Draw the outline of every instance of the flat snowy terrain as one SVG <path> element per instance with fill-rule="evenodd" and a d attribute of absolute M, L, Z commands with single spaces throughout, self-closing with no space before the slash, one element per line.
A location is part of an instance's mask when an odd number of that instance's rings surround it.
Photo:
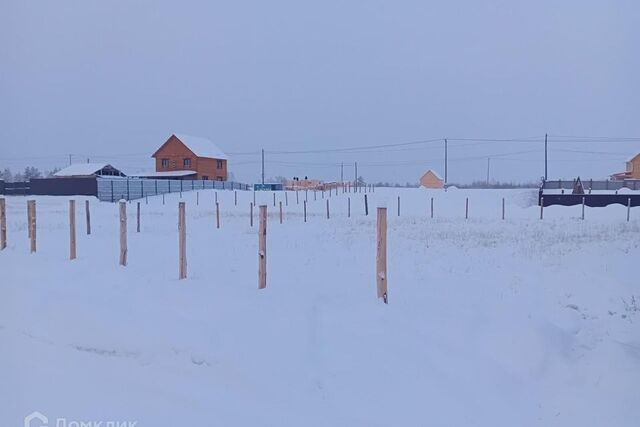
<path fill-rule="evenodd" d="M 284 205 L 284 224 L 280 225 L 271 192 L 257 193 L 258 202 L 269 205 L 267 289 L 258 290 L 258 225 L 256 208 L 253 228 L 248 221 L 253 192 L 238 192 L 238 206 L 231 191 L 217 191 L 221 212 L 221 229 L 216 229 L 213 191 L 204 191 L 183 193 L 186 202 L 188 278 L 178 281 L 178 194 L 141 200 L 141 233 L 135 227 L 136 200 L 128 204 L 128 267 L 119 266 L 118 206 L 90 198 L 92 235 L 85 235 L 83 196 L 77 199 L 78 259 L 69 261 L 68 197 L 33 197 L 37 202 L 37 253 L 30 254 L 26 223 L 26 197 L 7 197 L 8 246 L 0 255 L 0 426 L 22 426 L 25 415 L 38 410 L 51 420 L 132 420 L 140 427 L 191 426 L 638 426 L 640 415 L 640 209 L 633 207 L 627 223 L 627 207 L 587 208 L 581 221 L 581 207 L 547 207 L 541 221 L 536 190 L 467 190 L 379 189 L 369 194 L 369 216 L 364 216 L 363 193 L 330 196 L 331 219 L 326 219 L 326 199 L 309 192 L 309 222 L 303 223 L 303 193 L 288 193 L 288 207 L 281 191 L 275 195 Z M 380 204 L 388 207 L 388 306 L 376 298 L 376 208 Z M 430 197 L 434 197 L 434 219 L 430 218 Z M 506 220 L 501 220 L 502 197 L 505 201 Z M 351 198 L 351 218 L 347 218 L 347 197 Z M 465 198 L 469 199 L 469 219 L 465 219 Z M 397 215 L 397 196 L 401 196 L 401 214 Z"/>

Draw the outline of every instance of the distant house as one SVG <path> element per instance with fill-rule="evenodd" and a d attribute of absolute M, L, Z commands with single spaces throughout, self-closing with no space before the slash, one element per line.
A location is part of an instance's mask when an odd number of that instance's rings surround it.
<path fill-rule="evenodd" d="M 122 177 L 126 175 L 109 164 L 105 163 L 76 163 L 78 164 L 73 164 L 55 173 L 53 177 L 60 178 L 76 178 L 87 177 L 106 176 L 110 177 L 117 176 Z"/>
<path fill-rule="evenodd" d="M 611 175 L 611 179 L 614 180 L 637 179 L 640 179 L 640 153 L 629 160 L 626 164 L 626 171 L 624 172 L 618 173 Z"/>
<path fill-rule="evenodd" d="M 226 181 L 228 177 L 227 163 L 229 158 L 223 151 L 211 141 L 205 138 L 189 136 L 180 134 L 174 134 L 151 156 L 155 158 L 156 168 L 155 178 L 170 177 L 178 179 L 190 179 Z"/>
<path fill-rule="evenodd" d="M 420 179 L 420 183 L 422 187 L 429 188 L 444 188 L 444 180 L 435 172 L 429 169 Z"/>

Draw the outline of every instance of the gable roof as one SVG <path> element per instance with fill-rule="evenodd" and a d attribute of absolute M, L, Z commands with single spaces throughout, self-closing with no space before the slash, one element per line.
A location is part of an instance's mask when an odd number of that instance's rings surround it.
<path fill-rule="evenodd" d="M 636 155 L 631 157 L 628 161 L 628 162 L 632 162 L 639 158 L 640 158 L 640 153 L 636 154 Z"/>
<path fill-rule="evenodd" d="M 443 180 L 441 176 L 433 170 L 429 169 L 424 173 L 422 177 L 423 177 L 429 174 L 430 173 L 434 175 L 437 179 L 442 180 Z"/>
<path fill-rule="evenodd" d="M 96 175 L 100 171 L 106 167 L 114 168 L 110 164 L 104 163 L 77 163 L 69 166 L 55 173 L 54 176 L 59 177 L 84 176 Z"/>
<path fill-rule="evenodd" d="M 229 157 L 213 142 L 206 138 L 174 133 L 151 157 L 155 157 L 157 154 L 172 137 L 174 137 L 184 144 L 194 155 L 198 157 L 211 158 L 225 160 L 229 160 Z"/>

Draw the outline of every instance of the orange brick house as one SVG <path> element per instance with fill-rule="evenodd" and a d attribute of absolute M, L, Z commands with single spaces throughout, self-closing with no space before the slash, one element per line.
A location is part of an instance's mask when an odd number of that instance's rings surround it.
<path fill-rule="evenodd" d="M 190 179 L 227 181 L 228 177 L 227 163 L 229 158 L 218 146 L 206 138 L 189 136 L 180 134 L 173 134 L 168 139 L 152 156 L 155 160 L 157 174 L 189 176 Z"/>
<path fill-rule="evenodd" d="M 429 188 L 444 188 L 444 182 L 442 178 L 435 172 L 429 169 L 420 179 L 420 183 L 422 187 Z"/>
<path fill-rule="evenodd" d="M 611 175 L 611 179 L 614 180 L 637 179 L 640 179 L 640 153 L 630 159 L 626 164 L 626 171 L 624 172 L 618 173 Z"/>

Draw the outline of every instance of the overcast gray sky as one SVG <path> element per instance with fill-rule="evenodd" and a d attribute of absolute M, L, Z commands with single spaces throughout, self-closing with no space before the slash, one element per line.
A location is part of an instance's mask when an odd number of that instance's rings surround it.
<path fill-rule="evenodd" d="M 153 168 L 150 155 L 173 131 L 208 137 L 234 156 L 230 167 L 237 179 L 251 183 L 259 178 L 259 154 L 261 148 L 267 150 L 267 175 L 306 175 L 328 179 L 339 179 L 339 162 L 346 162 L 345 174 L 353 175 L 352 163 L 358 160 L 360 174 L 370 181 L 416 181 L 427 167 L 443 172 L 442 141 L 365 151 L 286 154 L 272 151 L 304 151 L 402 143 L 450 137 L 450 145 L 449 182 L 467 182 L 486 177 L 487 157 L 491 157 L 491 179 L 524 181 L 538 179 L 543 173 L 543 135 L 612 136 L 614 140 L 583 142 L 585 138 L 550 138 L 550 177 L 602 177 L 624 169 L 624 159 L 640 150 L 640 140 L 624 141 L 618 137 L 640 137 L 640 3 L 636 1 L 374 1 L 208 1 L 56 0 L 52 1 L 0 0 L 0 168 L 22 169 L 30 163 L 43 169 L 67 165 L 69 153 L 74 161 L 105 160 L 124 168 Z M 501 138 L 518 140 L 507 142 L 481 141 Z"/>

